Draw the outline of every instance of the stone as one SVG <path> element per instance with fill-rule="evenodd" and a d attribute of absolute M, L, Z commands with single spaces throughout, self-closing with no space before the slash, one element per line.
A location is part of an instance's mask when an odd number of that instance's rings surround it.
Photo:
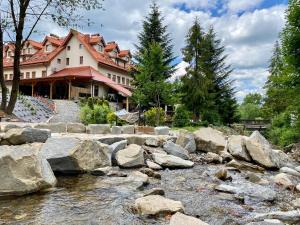
<path fill-rule="evenodd" d="M 163 127 L 155 127 L 154 130 L 155 135 L 169 135 L 170 129 L 169 127 L 165 126 Z"/>
<path fill-rule="evenodd" d="M 141 146 L 133 144 L 131 144 L 124 149 L 117 152 L 116 155 L 116 160 L 119 166 L 122 167 L 126 168 L 139 167 L 144 165 L 144 152 Z"/>
<path fill-rule="evenodd" d="M 159 164 L 155 163 L 150 160 L 146 160 L 146 164 L 150 169 L 157 170 L 162 170 L 163 169 Z"/>
<path fill-rule="evenodd" d="M 246 139 L 246 147 L 252 159 L 259 164 L 263 166 L 268 168 L 272 168 L 276 167 L 276 166 L 272 160 L 272 149 L 270 144 L 258 131 L 254 131 L 250 137 Z"/>
<path fill-rule="evenodd" d="M 294 210 L 290 211 L 276 211 L 272 212 L 264 213 L 257 214 L 254 218 L 257 220 L 270 219 L 277 219 L 283 222 L 287 223 L 291 223 L 298 224 L 300 221 L 300 211 L 298 210 Z"/>
<path fill-rule="evenodd" d="M 196 150 L 196 144 L 195 139 L 193 133 L 183 130 L 179 132 L 176 142 L 177 145 L 179 145 L 185 149 L 190 153 L 194 153 Z"/>
<path fill-rule="evenodd" d="M 11 129 L 19 128 L 23 128 L 22 127 L 16 124 L 5 124 L 1 125 L 1 132 L 5 132 L 4 133 Z"/>
<path fill-rule="evenodd" d="M 156 163 L 163 167 L 170 168 L 190 168 L 194 166 L 194 164 L 192 161 L 186 160 L 183 159 L 172 155 L 167 155 L 156 153 L 155 152 L 152 156 L 155 163 Z"/>
<path fill-rule="evenodd" d="M 108 174 L 112 169 L 112 167 L 108 166 L 109 167 L 104 167 L 95 169 L 91 171 L 91 174 L 95 176 L 104 176 Z"/>
<path fill-rule="evenodd" d="M 300 177 L 300 173 L 295 170 L 288 167 L 282 167 L 281 169 L 280 167 L 280 172 L 283 173 L 285 173 L 293 176 Z"/>
<path fill-rule="evenodd" d="M 216 185 L 215 190 L 228 193 L 235 194 L 238 192 L 238 188 L 236 187 L 224 184 L 222 184 L 217 186 Z"/>
<path fill-rule="evenodd" d="M 80 123 L 67 123 L 67 132 L 70 133 L 86 133 L 86 126 L 84 124 Z"/>
<path fill-rule="evenodd" d="M 157 179 L 161 179 L 161 177 L 160 173 L 156 172 L 149 168 L 141 168 L 139 171 L 142 173 L 146 174 L 147 176 L 152 177 Z"/>
<path fill-rule="evenodd" d="M 222 159 L 223 161 L 222 157 L 217 154 L 212 152 L 208 152 L 205 156 L 204 158 L 206 162 L 207 161 L 209 163 L 222 163 Z"/>
<path fill-rule="evenodd" d="M 109 171 L 107 174 L 108 177 L 127 177 L 128 176 L 127 173 L 121 171 L 115 170 L 111 170 L 113 171 Z"/>
<path fill-rule="evenodd" d="M 295 186 L 293 182 L 291 180 L 290 176 L 284 173 L 280 173 L 273 177 L 273 181 L 277 184 L 283 186 L 285 188 L 293 188 Z"/>
<path fill-rule="evenodd" d="M 263 179 L 258 175 L 254 173 L 251 173 L 251 172 L 247 174 L 246 179 L 253 183 L 264 185 L 265 184 L 269 184 L 269 182 L 267 180 Z"/>
<path fill-rule="evenodd" d="M 0 196 L 17 196 L 32 193 L 38 191 L 47 189 L 56 186 L 56 179 L 54 175 L 48 162 L 41 156 L 40 152 L 41 144 L 39 143 L 33 143 L 35 144 L 30 144 L 14 146 L 0 146 Z"/>
<path fill-rule="evenodd" d="M 147 146 L 143 145 L 145 146 L 142 146 L 146 153 L 152 155 L 150 154 L 156 153 L 163 154 L 167 155 L 167 154 L 162 148 L 158 147 L 156 148 Z"/>
<path fill-rule="evenodd" d="M 299 184 L 297 185 L 296 186 L 296 190 L 300 192 L 300 184 Z"/>
<path fill-rule="evenodd" d="M 295 167 L 295 170 L 300 173 L 300 166 L 296 166 L 298 167 Z"/>
<path fill-rule="evenodd" d="M 178 212 L 172 216 L 170 220 L 170 225 L 209 225 L 209 224 L 204 222 L 201 220 L 197 218 L 185 215 L 179 212 Z"/>
<path fill-rule="evenodd" d="M 165 194 L 164 190 L 160 188 L 152 188 L 152 189 L 145 191 L 143 196 L 155 195 L 159 195 L 164 196 Z"/>
<path fill-rule="evenodd" d="M 217 153 L 217 154 L 224 150 L 226 145 L 226 140 L 224 134 L 221 132 L 212 128 L 208 127 L 209 128 L 201 128 L 197 131 L 194 133 L 197 150 L 198 151 L 210 152 Z"/>
<path fill-rule="evenodd" d="M 276 168 L 287 167 L 291 167 L 292 165 L 292 161 L 290 157 L 285 153 L 281 150 L 272 150 L 271 153 L 271 157 L 272 161 L 274 164 Z"/>
<path fill-rule="evenodd" d="M 168 153 L 168 154 L 173 155 L 180 158 L 187 160 L 189 159 L 189 152 L 183 148 L 179 145 L 176 144 L 171 141 L 168 141 L 163 144 L 163 150 Z"/>
<path fill-rule="evenodd" d="M 43 157 L 47 159 L 50 164 L 53 171 L 55 172 L 67 174 L 75 174 L 80 173 L 89 172 L 97 168 L 102 167 L 111 166 L 110 159 L 108 155 L 108 145 L 103 144 L 99 142 L 92 140 L 81 140 L 74 138 L 68 137 L 56 138 L 50 138 L 43 146 L 41 150 Z"/>
<path fill-rule="evenodd" d="M 222 158 L 222 162 L 228 162 L 232 160 L 233 158 L 233 156 L 228 152 L 224 150 L 223 152 L 222 150 L 219 154 Z"/>
<path fill-rule="evenodd" d="M 228 173 L 227 169 L 223 168 L 219 169 L 214 175 L 216 177 L 221 180 L 226 180 L 228 177 Z"/>
<path fill-rule="evenodd" d="M 87 133 L 90 134 L 110 134 L 111 132 L 110 125 L 108 124 L 89 124 L 87 127 Z"/>
<path fill-rule="evenodd" d="M 118 151 L 125 149 L 127 145 L 127 140 L 123 140 L 118 142 L 117 142 L 110 145 L 109 148 L 109 152 L 111 160 L 112 165 L 115 166 L 118 164 L 116 159 L 116 155 Z"/>
<path fill-rule="evenodd" d="M 40 123 L 35 125 L 34 128 L 39 129 L 48 129 L 52 132 L 50 133 L 66 133 L 66 123 L 61 122 L 59 123 Z"/>
<path fill-rule="evenodd" d="M 51 135 L 50 131 L 48 130 L 43 130 L 31 128 L 15 128 L 7 131 L 3 137 L 3 140 L 7 142 L 12 145 L 19 145 L 27 143 L 41 142 L 44 143 Z"/>
<path fill-rule="evenodd" d="M 130 178 L 128 179 L 133 179 L 134 181 L 141 182 L 143 186 L 144 185 L 145 185 L 149 183 L 149 179 L 148 175 L 145 174 L 138 171 L 134 171 L 130 173 L 128 177 Z"/>
<path fill-rule="evenodd" d="M 247 138 L 247 137 L 239 135 L 233 135 L 228 138 L 228 150 L 230 154 L 239 159 L 247 161 L 251 161 L 251 158 L 248 152 L 247 151 L 245 141 Z"/>
<path fill-rule="evenodd" d="M 112 136 L 108 136 L 110 137 L 102 137 L 98 139 L 98 141 L 104 144 L 111 145 L 117 142 L 123 141 L 126 140 L 124 137 Z"/>
<path fill-rule="evenodd" d="M 293 202 L 292 200 L 292 205 L 296 208 L 300 208 L 300 198 L 295 199 Z"/>
<path fill-rule="evenodd" d="M 122 133 L 125 134 L 134 134 L 135 132 L 134 125 L 125 125 L 127 126 L 122 126 Z"/>
<path fill-rule="evenodd" d="M 118 126 L 112 126 L 111 131 L 112 134 L 122 134 L 122 127 Z"/>
<path fill-rule="evenodd" d="M 166 213 L 173 213 L 181 211 L 181 212 L 185 210 L 181 202 L 172 200 L 159 195 L 149 195 L 135 200 L 135 208 L 139 214 L 144 215 L 156 215 Z"/>
<path fill-rule="evenodd" d="M 248 162 L 237 160 L 233 159 L 233 160 L 226 164 L 226 166 L 231 167 L 237 168 L 237 169 L 241 170 L 245 170 L 255 172 L 263 172 L 265 169 L 264 168 L 257 165 L 252 164 Z"/>
<path fill-rule="evenodd" d="M 130 135 L 126 137 L 126 138 L 128 142 L 128 144 L 134 144 L 142 146 L 145 144 L 147 137 L 142 135 Z"/>
<path fill-rule="evenodd" d="M 275 220 L 267 219 L 263 221 L 255 222 L 248 223 L 245 225 L 286 225 L 279 220 Z"/>
<path fill-rule="evenodd" d="M 160 139 L 159 141 L 158 137 L 157 137 L 153 136 L 155 137 L 150 137 L 146 139 L 145 144 L 146 146 L 155 147 L 159 147 L 160 145 Z"/>

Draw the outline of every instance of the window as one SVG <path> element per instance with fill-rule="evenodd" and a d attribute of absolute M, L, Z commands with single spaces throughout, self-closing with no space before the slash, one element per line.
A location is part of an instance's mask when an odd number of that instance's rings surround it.
<path fill-rule="evenodd" d="M 98 50 L 99 52 L 103 52 L 103 47 L 100 43 L 98 46 Z"/>
<path fill-rule="evenodd" d="M 79 44 L 79 49 L 82 49 L 83 45 L 81 44 Z"/>
<path fill-rule="evenodd" d="M 46 50 L 47 52 L 51 51 L 51 45 L 49 44 L 47 45 L 46 46 Z"/>
<path fill-rule="evenodd" d="M 111 75 L 112 74 L 108 73 L 108 78 L 111 79 Z"/>
<path fill-rule="evenodd" d="M 32 78 L 35 78 L 36 76 L 36 72 L 34 70 L 32 73 Z"/>
<path fill-rule="evenodd" d="M 99 94 L 99 90 L 98 86 L 94 86 L 94 96 L 98 96 Z"/>
<path fill-rule="evenodd" d="M 70 51 L 71 47 L 69 46 L 67 46 L 67 50 Z"/>
<path fill-rule="evenodd" d="M 126 85 L 129 86 L 129 79 L 127 77 L 126 81 Z"/>
<path fill-rule="evenodd" d="M 70 59 L 68 58 L 66 58 L 66 65 L 69 65 L 70 63 Z"/>
<path fill-rule="evenodd" d="M 13 74 L 10 74 L 9 77 L 10 80 L 13 80 Z"/>
<path fill-rule="evenodd" d="M 125 84 L 125 79 L 126 78 L 122 77 L 122 84 L 126 85 Z"/>
<path fill-rule="evenodd" d="M 10 57 L 11 55 L 11 51 L 8 51 L 7 53 L 7 57 Z"/>
<path fill-rule="evenodd" d="M 83 64 L 83 56 L 80 56 L 80 64 Z"/>
<path fill-rule="evenodd" d="M 121 81 L 121 80 L 120 76 L 117 76 L 117 83 L 120 83 Z"/>
<path fill-rule="evenodd" d="M 57 60 L 58 65 L 59 64 L 61 64 L 61 59 L 59 57 Z"/>
<path fill-rule="evenodd" d="M 30 72 L 26 72 L 26 79 L 29 79 L 30 77 Z"/>
<path fill-rule="evenodd" d="M 21 73 L 20 75 L 20 79 L 24 79 L 24 73 Z"/>
<path fill-rule="evenodd" d="M 45 71 L 46 70 L 42 71 L 42 77 L 46 77 L 47 76 L 47 72 Z"/>
<path fill-rule="evenodd" d="M 5 76 L 5 80 L 8 80 L 8 74 L 3 75 Z"/>
<path fill-rule="evenodd" d="M 32 53 L 31 52 L 31 48 L 28 48 L 27 51 L 28 54 Z"/>
<path fill-rule="evenodd" d="M 113 79 L 112 79 L 115 83 L 116 81 L 116 75 L 113 75 Z"/>

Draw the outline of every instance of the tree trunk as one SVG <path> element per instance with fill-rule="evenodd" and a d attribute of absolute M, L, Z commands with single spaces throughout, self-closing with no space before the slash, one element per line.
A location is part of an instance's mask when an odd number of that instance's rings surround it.
<path fill-rule="evenodd" d="M 156 126 L 159 126 L 160 124 L 160 98 L 158 94 L 157 96 L 157 100 L 156 115 Z"/>
<path fill-rule="evenodd" d="M 6 109 L 7 101 L 7 88 L 5 82 L 4 75 L 3 60 L 3 45 L 4 47 L 3 38 L 3 30 L 1 24 L 0 25 L 0 54 L 1 52 L 0 57 L 0 80 L 1 90 L 2 96 L 0 109 L 4 111 Z"/>

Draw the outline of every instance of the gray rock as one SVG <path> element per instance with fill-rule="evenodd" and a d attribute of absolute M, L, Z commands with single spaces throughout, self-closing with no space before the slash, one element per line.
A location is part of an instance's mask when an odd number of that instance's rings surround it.
<path fill-rule="evenodd" d="M 90 134 L 107 134 L 111 133 L 110 125 L 108 124 L 89 124 L 87 127 L 87 133 Z"/>
<path fill-rule="evenodd" d="M 118 142 L 126 140 L 124 137 L 112 136 L 108 137 L 103 137 L 99 138 L 99 140 L 98 141 L 104 144 L 111 145 L 117 142 Z"/>
<path fill-rule="evenodd" d="M 228 172 L 226 168 L 222 168 L 220 169 L 214 174 L 215 176 L 216 177 L 221 180 L 226 180 L 228 177 Z"/>
<path fill-rule="evenodd" d="M 157 170 L 162 170 L 163 168 L 159 165 L 158 164 L 153 162 L 149 160 L 146 160 L 146 164 L 150 169 Z"/>
<path fill-rule="evenodd" d="M 294 169 L 298 172 L 300 172 L 300 166 L 298 166 Z"/>
<path fill-rule="evenodd" d="M 257 222 L 252 222 L 245 225 L 286 225 L 279 220 L 275 220 L 267 219 L 266 220 Z"/>
<path fill-rule="evenodd" d="M 160 145 L 160 141 L 158 137 L 154 136 L 152 137 L 150 137 L 146 139 L 145 144 L 146 146 L 155 147 L 159 147 Z"/>
<path fill-rule="evenodd" d="M 185 215 L 179 212 L 178 212 L 172 216 L 170 220 L 170 224 L 168 225 L 209 225 L 209 224 L 204 222 L 201 220 L 197 218 Z"/>
<path fill-rule="evenodd" d="M 279 211 L 264 213 L 257 214 L 255 217 L 256 220 L 271 219 L 277 219 L 286 223 L 296 223 L 300 222 L 300 211 L 296 210 L 292 210 L 294 211 L 288 211 L 282 212 L 284 211 Z"/>
<path fill-rule="evenodd" d="M 111 159 L 112 165 L 115 166 L 118 164 L 116 159 L 116 155 L 118 151 L 125 149 L 127 145 L 127 140 L 122 140 L 124 141 L 121 141 L 114 143 L 109 146 L 109 152 Z"/>
<path fill-rule="evenodd" d="M 111 131 L 112 134 L 122 134 L 122 127 L 118 126 L 112 126 Z"/>
<path fill-rule="evenodd" d="M 171 155 L 173 155 L 183 159 L 187 160 L 189 159 L 189 155 L 188 151 L 181 147 L 181 146 L 174 143 L 170 141 L 168 141 L 164 143 L 163 147 L 164 151 Z"/>
<path fill-rule="evenodd" d="M 280 172 L 283 173 L 285 173 L 293 176 L 300 177 L 300 173 L 293 169 L 286 167 L 282 167 L 281 169 L 280 167 Z"/>
<path fill-rule="evenodd" d="M 300 208 L 300 198 L 296 198 L 298 199 L 295 199 L 292 203 L 295 208 Z"/>
<path fill-rule="evenodd" d="M 139 198 L 135 200 L 135 207 L 138 213 L 142 215 L 157 215 L 161 213 L 173 213 L 181 211 L 181 212 L 185 210 L 181 202 L 165 198 L 159 195 L 150 195 L 145 197 Z"/>
<path fill-rule="evenodd" d="M 144 152 L 141 146 L 135 145 L 136 144 L 131 144 L 124 149 L 117 152 L 116 155 L 116 160 L 119 166 L 122 167 L 126 168 L 139 167 L 144 165 Z"/>
<path fill-rule="evenodd" d="M 91 174 L 95 176 L 104 176 L 108 174 L 112 169 L 112 167 L 108 166 L 109 167 L 104 167 L 95 169 L 91 171 Z"/>
<path fill-rule="evenodd" d="M 294 185 L 295 186 L 293 182 L 291 181 L 291 177 L 288 175 L 284 173 L 280 173 L 273 177 L 273 181 L 277 184 L 283 186 L 285 188 L 289 188 L 293 189 Z"/>
<path fill-rule="evenodd" d="M 257 165 L 252 164 L 248 162 L 236 160 L 234 159 L 225 165 L 229 166 L 227 167 L 232 167 L 236 168 L 240 170 L 246 170 L 254 172 L 263 172 L 265 169 L 264 168 Z"/>
<path fill-rule="evenodd" d="M 60 122 L 58 123 L 40 123 L 34 126 L 34 128 L 41 129 L 48 129 L 53 133 L 66 133 L 66 123 Z"/>
<path fill-rule="evenodd" d="M 206 162 L 207 161 L 209 163 L 222 163 L 223 160 L 222 157 L 217 154 L 212 152 L 208 152 L 205 156 L 204 158 Z"/>
<path fill-rule="evenodd" d="M 142 173 L 146 174 L 147 176 L 152 177 L 157 179 L 161 179 L 161 177 L 160 173 L 157 172 L 152 170 L 153 169 L 147 168 L 141 168 L 139 171 Z"/>
<path fill-rule="evenodd" d="M 127 126 L 122 126 L 122 133 L 125 134 L 134 134 L 135 132 L 135 130 L 134 125 L 125 125 Z"/>
<path fill-rule="evenodd" d="M 145 144 L 147 137 L 142 135 L 130 135 L 126 137 L 126 138 L 128 142 L 128 144 L 134 144 L 139 145 L 141 146 Z"/>
<path fill-rule="evenodd" d="M 215 153 L 219 153 L 225 149 L 226 144 L 226 140 L 224 134 L 221 132 L 212 128 L 208 127 L 209 128 L 201 128 L 197 131 L 194 133 L 197 149 L 197 151 L 211 152 Z"/>
<path fill-rule="evenodd" d="M 164 196 L 165 194 L 164 190 L 160 188 L 153 188 L 144 192 L 144 198 L 145 196 L 154 195 L 159 195 Z"/>
<path fill-rule="evenodd" d="M 36 143 L 32 144 L 23 145 L 15 146 L 0 146 L 0 196 L 16 196 L 31 193 L 45 189 L 53 187 L 56 183 L 56 179 L 54 175 L 48 162 L 41 156 L 40 152 L 41 144 Z"/>
<path fill-rule="evenodd" d="M 191 133 L 189 132 L 184 130 L 179 132 L 176 142 L 177 145 L 179 145 L 185 149 L 190 153 L 194 153 L 196 150 L 196 144 L 195 139 L 193 133 Z"/>
<path fill-rule="evenodd" d="M 43 146 L 41 151 L 43 157 L 47 159 L 50 164 L 53 171 L 56 172 L 68 174 L 71 173 L 80 173 L 89 172 L 97 168 L 102 167 L 110 166 L 111 164 L 110 159 L 108 155 L 108 146 L 99 142 L 90 140 L 86 140 L 82 141 L 78 139 L 74 138 L 62 137 L 64 138 L 50 138 Z"/>
<path fill-rule="evenodd" d="M 20 128 L 24 128 L 19 125 L 15 124 L 4 124 L 2 125 L 1 126 L 1 130 L 2 132 L 6 132 L 11 129 Z"/>
<path fill-rule="evenodd" d="M 281 150 L 272 150 L 271 153 L 271 159 L 274 164 L 276 168 L 287 167 L 292 167 L 293 165 L 292 159 L 285 153 Z"/>
<path fill-rule="evenodd" d="M 251 172 L 247 174 L 246 179 L 253 183 L 260 184 L 269 184 L 269 182 L 268 181 L 261 178 L 258 174 L 254 173 L 251 173 Z"/>
<path fill-rule="evenodd" d="M 169 135 L 170 129 L 171 128 L 164 126 L 166 127 L 155 127 L 154 129 L 155 135 Z"/>
<path fill-rule="evenodd" d="M 78 123 L 67 123 L 67 132 L 70 133 L 86 133 L 86 126 L 84 124 Z"/>
<path fill-rule="evenodd" d="M 247 139 L 247 137 L 239 135 L 233 135 L 228 138 L 228 150 L 230 154 L 240 159 L 247 161 L 251 161 L 251 158 L 248 152 L 247 152 L 245 140 Z"/>
<path fill-rule="evenodd" d="M 165 154 L 167 154 L 162 148 L 158 147 L 157 148 L 155 147 L 144 146 L 146 145 L 142 146 L 143 148 L 147 153 L 147 154 L 151 154 L 150 155 L 154 153 Z"/>
<path fill-rule="evenodd" d="M 46 140 L 51 136 L 51 134 L 49 130 L 43 130 L 31 128 L 14 128 L 16 129 L 11 129 L 5 133 L 5 134 L 2 139 L 12 145 L 18 145 L 27 143 L 42 142 L 42 143 L 47 141 Z"/>
<path fill-rule="evenodd" d="M 189 168 L 194 166 L 194 164 L 192 161 L 186 160 L 183 159 L 172 155 L 167 155 L 156 153 L 155 152 L 152 156 L 154 161 L 158 164 L 163 167 L 170 168 Z"/>

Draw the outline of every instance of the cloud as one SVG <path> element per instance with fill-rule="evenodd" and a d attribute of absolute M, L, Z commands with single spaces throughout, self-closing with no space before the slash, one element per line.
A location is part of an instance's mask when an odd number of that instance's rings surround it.
<path fill-rule="evenodd" d="M 230 12 L 238 13 L 247 10 L 252 9 L 260 5 L 263 1 L 264 0 L 228 0 L 227 3 L 226 5 L 225 3 L 225 8 Z"/>

